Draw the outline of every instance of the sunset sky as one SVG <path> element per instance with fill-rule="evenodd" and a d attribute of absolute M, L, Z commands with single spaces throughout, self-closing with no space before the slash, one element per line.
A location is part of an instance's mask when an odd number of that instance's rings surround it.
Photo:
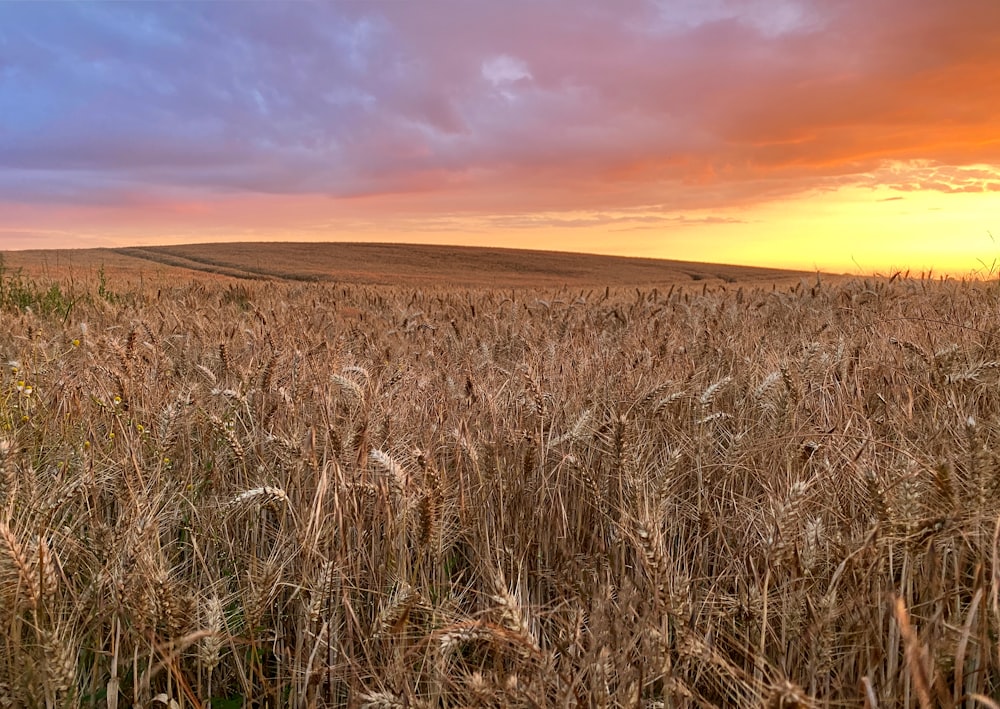
<path fill-rule="evenodd" d="M 351 240 L 509 246 L 868 273 L 907 268 L 967 274 L 1000 261 L 1000 1 L 986 0 L 357 0 L 341 2 L 0 2 L 0 249 L 83 247 L 240 240 Z"/>

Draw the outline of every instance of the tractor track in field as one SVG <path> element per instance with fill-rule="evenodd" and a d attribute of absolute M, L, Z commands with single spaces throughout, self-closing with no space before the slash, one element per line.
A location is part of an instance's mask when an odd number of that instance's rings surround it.
<path fill-rule="evenodd" d="M 200 258 L 180 255 L 159 247 L 123 247 L 112 249 L 114 253 L 155 263 L 214 275 L 218 275 L 247 280 L 318 282 L 327 279 L 314 275 L 281 273 L 258 269 L 216 259 Z"/>

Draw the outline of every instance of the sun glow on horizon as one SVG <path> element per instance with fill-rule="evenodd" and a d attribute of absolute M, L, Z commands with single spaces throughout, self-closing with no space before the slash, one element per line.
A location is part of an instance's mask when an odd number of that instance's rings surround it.
<path fill-rule="evenodd" d="M 557 250 L 864 274 L 899 270 L 965 276 L 989 272 L 998 248 L 988 233 L 1000 233 L 1000 146 L 996 126 L 1000 103 L 1000 61 L 994 28 L 1000 25 L 1000 4 L 974 0 L 934 3 L 792 0 L 774 5 L 738 1 L 638 0 L 620 5 L 572 0 L 491 2 L 248 3 L 102 3 L 0 3 L 3 88 L 0 92 L 0 250 L 247 241 L 388 241 Z"/>
<path fill-rule="evenodd" d="M 37 233 L 49 234 L 51 248 L 98 247 L 244 241 L 361 241 L 521 248 L 742 265 L 864 275 L 904 271 L 961 277 L 991 275 L 1000 247 L 990 236 L 1000 209 L 1000 192 L 899 191 L 885 186 L 866 187 L 850 186 L 738 208 L 659 212 L 653 209 L 581 210 L 519 214 L 398 214 L 372 218 L 366 209 L 331 208 L 331 199 L 313 196 L 263 196 L 252 199 L 235 196 L 183 210 L 154 204 L 131 210 L 78 207 L 50 211 L 45 222 L 5 227 L 0 233 L 6 248 L 37 248 Z M 32 229 L 33 238 L 18 241 L 19 228 Z"/>
<path fill-rule="evenodd" d="M 745 211 L 747 221 L 755 227 L 753 241 L 727 241 L 736 261 L 752 265 L 822 270 L 862 275 L 903 271 L 968 277 L 982 272 L 1000 252 L 1000 244 L 994 243 L 990 234 L 1000 210 L 1000 192 L 969 192 L 947 193 L 930 190 L 903 192 L 884 187 L 868 188 L 848 187 L 833 192 L 816 194 L 758 206 Z"/>

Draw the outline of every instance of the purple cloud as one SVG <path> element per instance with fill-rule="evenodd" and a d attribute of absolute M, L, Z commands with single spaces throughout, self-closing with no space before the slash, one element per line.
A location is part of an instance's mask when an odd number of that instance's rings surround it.
<path fill-rule="evenodd" d="M 1000 78 L 1000 6 L 976 0 L 915 4 L 900 1 L 629 0 L 619 3 L 559 0 L 434 0 L 418 3 L 8 3 L 0 5 L 0 191 L 8 201 L 113 204 L 136 191 L 168 198 L 176 189 L 216 193 L 324 194 L 335 198 L 424 192 L 471 212 L 520 214 L 535 210 L 612 209 L 649 205 L 698 207 L 740 204 L 842 184 L 842 179 L 874 174 L 891 162 L 930 161 L 943 168 L 1000 161 L 1000 144 L 991 138 L 1000 109 L 1000 92 L 989 90 Z M 913 183 L 923 189 L 973 189 L 973 184 L 925 178 Z"/>

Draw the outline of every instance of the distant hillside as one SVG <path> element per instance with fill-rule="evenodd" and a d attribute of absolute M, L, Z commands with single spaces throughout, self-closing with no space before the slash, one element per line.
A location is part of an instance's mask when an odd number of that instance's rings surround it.
<path fill-rule="evenodd" d="M 111 274 L 171 278 L 201 275 L 242 279 L 411 285 L 426 284 L 472 287 L 542 287 L 665 286 L 687 284 L 759 284 L 795 281 L 811 274 L 784 270 L 666 260 L 496 248 L 364 243 L 260 243 L 254 242 L 98 249 L 6 252 L 4 256 L 8 267 L 24 269 L 28 273 L 54 275 L 104 268 Z"/>

